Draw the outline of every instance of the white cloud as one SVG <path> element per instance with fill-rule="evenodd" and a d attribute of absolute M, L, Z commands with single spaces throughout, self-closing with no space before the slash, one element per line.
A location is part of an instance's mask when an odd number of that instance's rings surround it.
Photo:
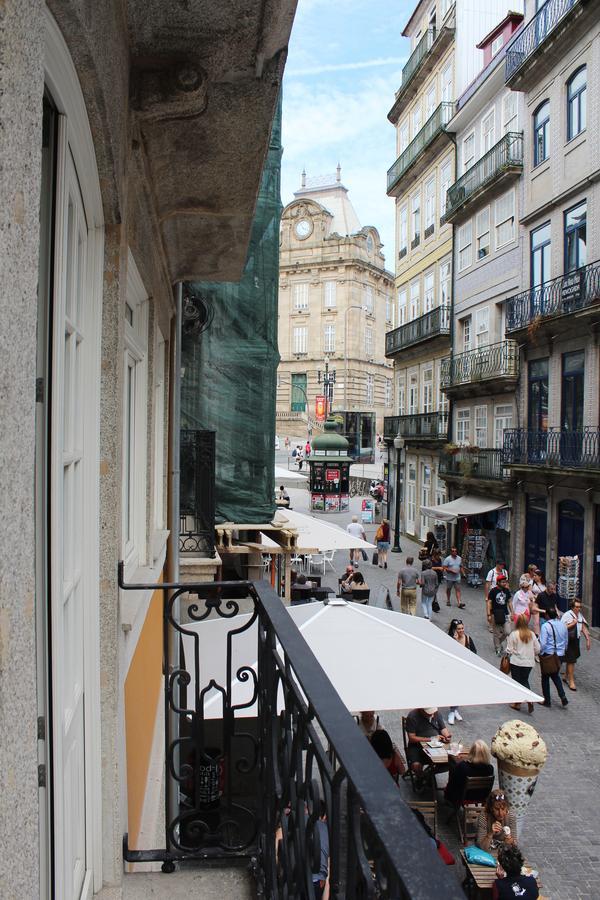
<path fill-rule="evenodd" d="M 326 64 L 310 66 L 296 69 L 292 68 L 286 71 L 286 77 L 295 77 L 333 72 L 364 69 L 384 66 L 404 64 L 406 57 L 391 57 L 389 58 L 380 58 L 362 61 L 333 64 Z"/>

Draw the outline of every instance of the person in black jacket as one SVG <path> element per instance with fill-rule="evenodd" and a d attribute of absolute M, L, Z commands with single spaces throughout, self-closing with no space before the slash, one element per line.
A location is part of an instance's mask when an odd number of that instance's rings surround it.
<path fill-rule="evenodd" d="M 498 853 L 498 867 L 497 871 L 498 877 L 492 887 L 492 900 L 515 900 L 516 896 L 522 900 L 536 900 L 539 896 L 539 891 L 536 879 L 533 875 L 522 875 L 521 870 L 524 862 L 522 854 L 516 846 L 512 845 L 501 848 Z"/>
<path fill-rule="evenodd" d="M 450 766 L 448 781 L 444 793 L 446 801 L 454 806 L 458 805 L 461 800 L 467 777 L 483 777 L 495 774 L 491 759 L 490 748 L 484 740 L 476 740 L 471 747 L 467 759 Z M 487 795 L 480 800 L 487 799 Z"/>
<path fill-rule="evenodd" d="M 459 619 L 453 619 L 450 624 L 448 632 L 449 636 L 466 648 L 476 654 L 477 652 L 474 642 L 466 633 L 463 621 Z M 457 707 L 451 706 L 448 715 L 448 723 L 452 725 L 457 721 L 462 721 L 462 716 Z"/>

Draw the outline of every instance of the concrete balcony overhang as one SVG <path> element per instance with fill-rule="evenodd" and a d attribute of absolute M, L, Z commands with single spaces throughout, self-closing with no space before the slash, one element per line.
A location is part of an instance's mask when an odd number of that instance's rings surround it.
<path fill-rule="evenodd" d="M 520 365 L 518 343 L 512 340 L 508 340 L 465 352 L 443 360 L 441 370 L 440 387 L 447 397 L 453 399 L 466 399 L 472 397 L 510 393 L 516 390 L 519 378 Z"/>
<path fill-rule="evenodd" d="M 581 37 L 586 33 L 597 18 L 598 10 L 597 0 L 547 0 L 532 19 L 517 33 L 507 48 L 506 55 L 505 82 L 514 90 L 525 91 L 546 76 L 548 72 L 556 66 L 557 59 L 564 57 Z"/>
<path fill-rule="evenodd" d="M 472 215 L 473 209 L 481 203 L 489 201 L 504 191 L 506 183 L 522 174 L 523 168 L 523 132 L 507 134 L 452 185 L 447 192 L 446 211 L 441 223 L 453 223 Z"/>
<path fill-rule="evenodd" d="M 455 7 L 453 7 L 440 29 L 430 28 L 421 39 L 402 70 L 402 83 L 396 94 L 394 103 L 388 114 L 388 119 L 392 124 L 397 125 L 404 108 L 412 101 L 435 66 L 442 57 L 454 39 L 455 25 Z"/>
<path fill-rule="evenodd" d="M 256 200 L 279 92 L 297 0 L 242 0 L 236 4 L 197 0 L 170 3 L 163 0 L 126 0 L 124 12 L 128 24 L 133 146 L 140 154 L 142 167 L 154 207 L 171 281 L 239 281 L 245 262 Z"/>
<path fill-rule="evenodd" d="M 451 308 L 448 304 L 437 307 L 412 321 L 404 324 L 386 334 L 385 352 L 386 358 L 394 359 L 401 354 L 404 358 L 415 353 L 422 353 L 424 349 L 424 344 L 427 344 L 427 351 L 433 354 L 435 350 L 441 349 L 450 343 L 450 332 Z"/>

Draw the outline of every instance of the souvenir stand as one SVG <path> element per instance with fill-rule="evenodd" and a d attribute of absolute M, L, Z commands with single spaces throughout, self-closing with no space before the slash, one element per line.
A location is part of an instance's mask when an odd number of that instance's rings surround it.
<path fill-rule="evenodd" d="M 461 554 L 464 568 L 467 570 L 466 582 L 471 586 L 476 587 L 483 585 L 483 580 L 481 576 L 481 572 L 484 562 L 489 541 L 487 537 L 482 533 L 481 529 L 468 529 L 464 536 L 462 552 Z"/>

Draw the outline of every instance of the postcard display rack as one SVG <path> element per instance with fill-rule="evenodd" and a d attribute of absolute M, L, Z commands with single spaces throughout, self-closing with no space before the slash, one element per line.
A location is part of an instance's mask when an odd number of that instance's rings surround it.
<path fill-rule="evenodd" d="M 463 565 L 468 572 L 466 579 L 469 585 L 475 587 L 481 586 L 483 582 L 481 575 L 481 571 L 484 562 L 489 541 L 487 537 L 478 529 L 469 529 L 464 536 L 462 555 Z"/>
<path fill-rule="evenodd" d="M 578 556 L 567 556 L 559 558 L 558 595 L 565 600 L 571 600 L 579 596 L 580 568 L 580 561 Z"/>
<path fill-rule="evenodd" d="M 439 546 L 440 551 L 443 557 L 447 552 L 447 526 L 444 524 L 436 523 L 434 526 L 434 534 Z"/>

